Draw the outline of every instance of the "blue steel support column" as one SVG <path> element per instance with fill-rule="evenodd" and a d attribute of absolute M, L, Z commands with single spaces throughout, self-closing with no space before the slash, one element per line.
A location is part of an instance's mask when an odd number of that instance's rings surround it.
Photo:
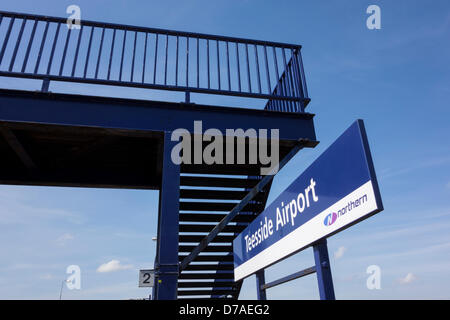
<path fill-rule="evenodd" d="M 178 243 L 179 221 L 179 198 L 180 166 L 174 164 L 171 158 L 171 151 L 174 144 L 170 139 L 171 133 L 166 131 L 164 139 L 162 177 L 159 201 L 158 231 L 157 240 L 157 249 L 155 265 L 155 272 L 156 278 L 154 290 L 154 299 L 159 300 L 173 300 L 177 299 L 177 286 L 179 269 L 178 262 Z"/>
<path fill-rule="evenodd" d="M 266 291 L 266 289 L 263 289 L 262 286 L 265 285 L 265 273 L 264 269 L 262 269 L 256 273 L 256 277 L 257 295 L 257 299 L 260 300 L 267 300 Z"/>
<path fill-rule="evenodd" d="M 335 296 L 329 259 L 327 245 L 327 240 L 323 239 L 313 245 L 314 256 L 315 260 L 316 270 L 318 283 L 320 298 L 322 300 L 335 300 Z"/>

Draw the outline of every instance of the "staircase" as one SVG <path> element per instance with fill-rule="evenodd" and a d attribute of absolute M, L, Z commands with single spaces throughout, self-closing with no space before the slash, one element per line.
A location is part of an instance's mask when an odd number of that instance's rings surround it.
<path fill-rule="evenodd" d="M 195 174 L 186 174 L 182 169 L 180 184 L 179 245 L 179 260 L 182 261 L 233 207 L 261 180 L 260 176 Z M 270 187 L 269 184 L 263 192 L 253 199 L 237 217 L 210 244 L 186 269 L 181 272 L 178 282 L 178 299 L 195 298 L 214 298 L 237 299 L 241 290 L 242 281 L 234 282 L 233 250 L 232 241 L 264 209 Z"/>

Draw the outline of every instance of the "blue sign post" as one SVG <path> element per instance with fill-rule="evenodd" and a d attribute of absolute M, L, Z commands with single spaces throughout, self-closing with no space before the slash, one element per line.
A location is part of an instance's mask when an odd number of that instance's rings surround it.
<path fill-rule="evenodd" d="M 233 242 L 235 279 L 237 281 L 255 273 L 313 244 L 318 278 L 331 284 L 321 289 L 321 298 L 334 298 L 326 242 L 326 238 L 370 216 L 383 210 L 383 208 L 363 121 L 357 120 L 312 164 L 251 223 Z"/>

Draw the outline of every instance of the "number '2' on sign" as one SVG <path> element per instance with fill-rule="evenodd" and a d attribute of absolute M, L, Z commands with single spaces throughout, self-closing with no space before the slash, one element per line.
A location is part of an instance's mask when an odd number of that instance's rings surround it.
<path fill-rule="evenodd" d="M 154 285 L 154 271 L 153 269 L 150 269 L 146 270 L 140 270 L 139 275 L 139 287 L 153 287 Z"/>

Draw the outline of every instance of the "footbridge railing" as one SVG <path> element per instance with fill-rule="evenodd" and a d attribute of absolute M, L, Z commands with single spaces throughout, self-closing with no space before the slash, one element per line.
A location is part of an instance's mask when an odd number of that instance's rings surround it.
<path fill-rule="evenodd" d="M 67 19 L 40 15 L 24 14 L 0 11 L 0 76 L 30 78 L 43 80 L 43 91 L 47 91 L 50 81 L 75 82 L 178 91 L 186 92 L 186 102 L 190 102 L 190 92 L 263 99 L 267 100 L 266 109 L 287 112 L 302 112 L 309 101 L 302 61 L 300 45 L 204 34 L 81 20 L 80 25 L 67 25 Z"/>

